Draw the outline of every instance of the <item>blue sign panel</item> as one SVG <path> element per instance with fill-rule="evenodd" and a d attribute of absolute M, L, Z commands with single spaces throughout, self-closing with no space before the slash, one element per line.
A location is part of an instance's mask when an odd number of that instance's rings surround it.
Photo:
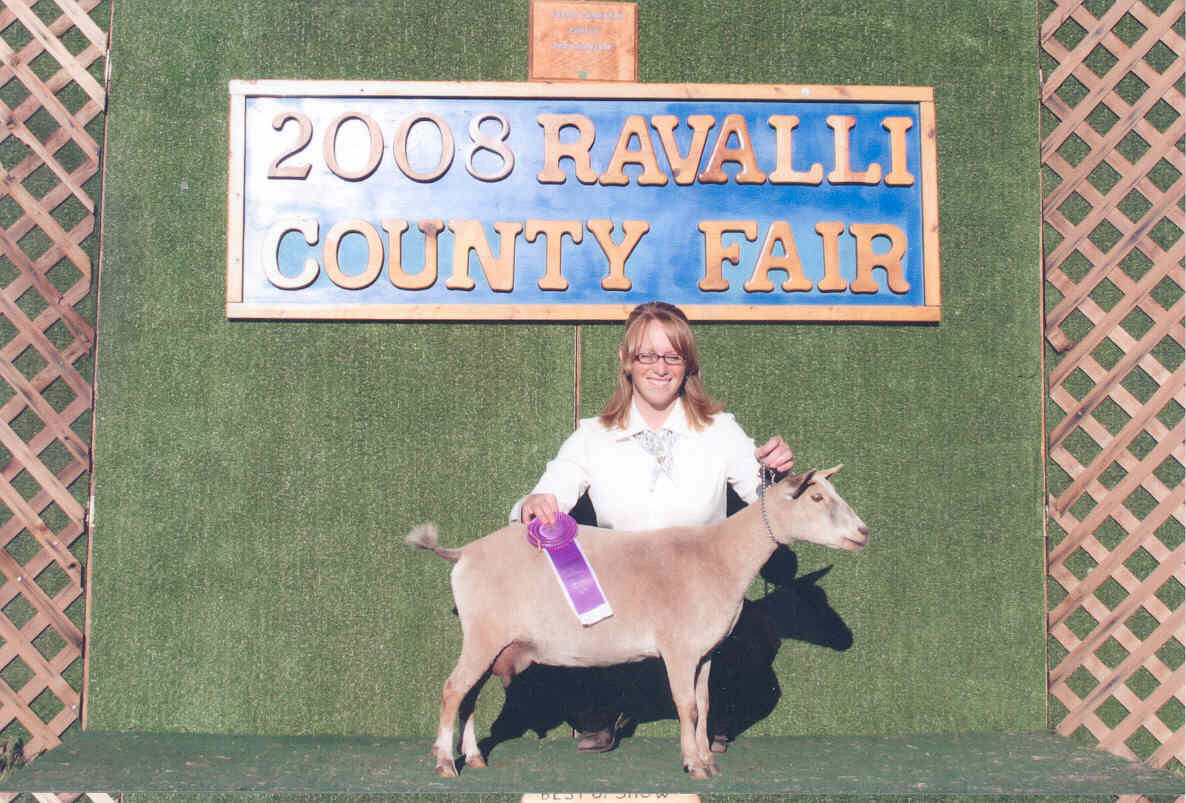
<path fill-rule="evenodd" d="M 694 318 L 754 320 L 926 320 L 940 318 L 933 106 L 928 89 L 655 85 L 417 84 L 237 82 L 232 83 L 228 259 L 229 317 L 525 319 L 614 319 L 639 302 L 660 299 L 679 304 Z"/>

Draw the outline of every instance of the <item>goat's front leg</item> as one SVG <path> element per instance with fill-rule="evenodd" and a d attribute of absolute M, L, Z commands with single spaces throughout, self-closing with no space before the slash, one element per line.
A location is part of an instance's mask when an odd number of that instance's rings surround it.
<path fill-rule="evenodd" d="M 711 667 L 711 657 L 707 657 L 700 666 L 695 685 L 695 694 L 697 713 L 696 736 L 696 744 L 698 757 L 705 766 L 710 775 L 717 775 L 721 772 L 710 749 L 708 737 L 709 697 L 709 679 Z"/>
<path fill-rule="evenodd" d="M 696 698 L 695 677 L 697 662 L 696 658 L 682 660 L 669 657 L 665 654 L 664 660 L 672 694 L 680 724 L 681 752 L 684 768 L 693 778 L 702 779 L 708 778 L 712 773 L 701 759 L 697 747 L 696 733 L 698 717 Z"/>

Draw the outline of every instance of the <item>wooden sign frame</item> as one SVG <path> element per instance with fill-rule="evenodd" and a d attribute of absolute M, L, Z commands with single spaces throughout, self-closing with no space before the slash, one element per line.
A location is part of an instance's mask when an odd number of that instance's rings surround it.
<path fill-rule="evenodd" d="M 636 84 L 597 82 L 555 83 L 271 81 L 233 81 L 230 85 L 230 135 L 228 193 L 227 284 L 226 314 L 230 318 L 406 320 L 522 320 L 603 321 L 622 320 L 639 299 L 610 294 L 594 303 L 577 303 L 562 296 L 544 303 L 521 303 L 501 297 L 490 303 L 283 303 L 253 300 L 245 295 L 245 205 L 247 192 L 245 122 L 249 100 L 261 98 L 341 98 L 362 102 L 390 99 L 465 99 L 479 103 L 484 99 L 563 99 L 578 108 L 583 101 L 711 101 L 917 104 L 919 158 L 910 168 L 916 171 L 921 208 L 922 290 L 919 303 L 896 305 L 821 303 L 769 303 L 710 303 L 714 297 L 706 293 L 704 300 L 672 299 L 694 320 L 932 322 L 940 321 L 940 280 L 937 159 L 933 94 L 929 87 L 684 84 Z M 389 138 L 380 155 L 385 169 L 394 174 Z M 321 150 L 316 141 L 304 155 Z M 729 249 L 722 240 L 722 252 L 727 260 Z M 286 142 L 297 135 L 285 129 Z M 475 183 L 480 191 L 490 182 Z M 414 221 L 409 232 L 416 235 Z"/>

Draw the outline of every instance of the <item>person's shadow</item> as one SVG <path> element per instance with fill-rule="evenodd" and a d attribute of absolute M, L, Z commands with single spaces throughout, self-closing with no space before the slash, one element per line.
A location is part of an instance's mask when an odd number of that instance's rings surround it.
<path fill-rule="evenodd" d="M 783 693 L 772 666 L 783 639 L 792 639 L 840 651 L 851 648 L 853 635 L 818 583 L 831 570 L 830 566 L 798 578 L 798 558 L 792 550 L 780 546 L 761 570 L 766 593 L 756 601 L 745 600 L 739 620 L 730 636 L 713 652 L 710 679 L 709 738 L 723 736 L 731 740 L 772 713 Z M 580 712 L 592 709 L 628 712 L 634 721 L 619 734 L 628 738 L 640 722 L 677 718 L 664 667 L 659 658 L 602 669 L 568 668 L 534 664 L 513 679 L 507 690 L 503 707 L 480 746 L 485 755 L 501 742 L 535 731 L 539 739 Z M 571 513 L 580 523 L 596 523 L 586 496 Z"/>

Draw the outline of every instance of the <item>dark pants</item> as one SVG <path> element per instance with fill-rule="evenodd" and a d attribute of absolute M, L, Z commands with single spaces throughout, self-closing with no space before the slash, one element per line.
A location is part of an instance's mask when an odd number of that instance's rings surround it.
<path fill-rule="evenodd" d="M 767 616 L 747 600 L 734 631 L 713 652 L 709 683 L 710 705 L 709 736 L 723 735 L 732 738 L 770 712 L 781 694 L 771 667 L 780 642 Z M 625 713 L 635 722 L 676 717 L 664 664 L 656 658 L 641 662 L 601 668 L 572 669 L 564 671 L 571 696 L 568 702 L 569 720 L 578 731 L 603 731 L 613 726 L 619 714 Z"/>

